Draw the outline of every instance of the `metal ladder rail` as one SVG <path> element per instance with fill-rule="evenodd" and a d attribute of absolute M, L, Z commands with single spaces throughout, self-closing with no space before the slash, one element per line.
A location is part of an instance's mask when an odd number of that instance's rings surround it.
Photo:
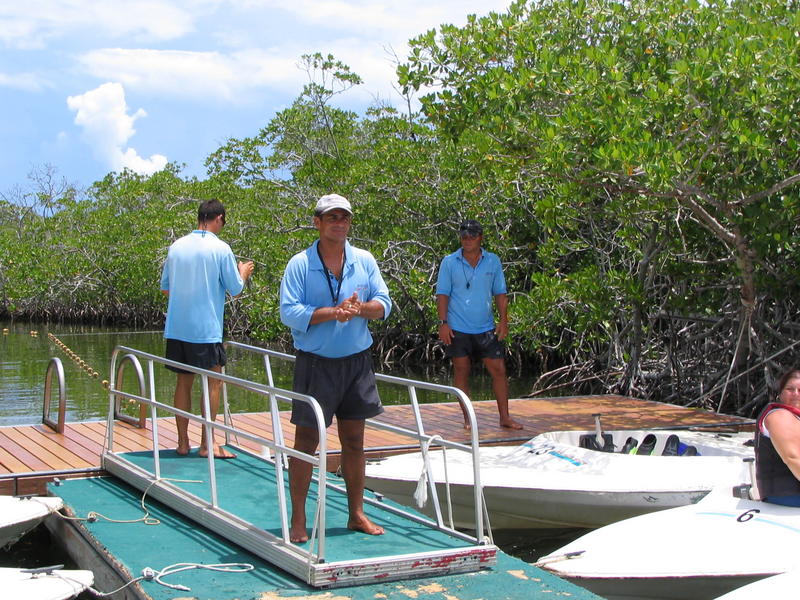
<path fill-rule="evenodd" d="M 109 390 L 109 414 L 107 426 L 106 453 L 117 456 L 113 449 L 113 411 L 116 398 L 122 397 L 143 403 L 151 407 L 154 465 L 153 473 L 156 479 L 160 479 L 160 463 L 158 441 L 157 409 L 161 409 L 174 415 L 181 416 L 206 428 L 207 434 L 213 429 L 241 437 L 252 442 L 272 449 L 274 453 L 295 457 L 310 463 L 317 468 L 320 483 L 317 498 L 317 513 L 319 517 L 319 532 L 316 553 L 297 546 L 289 541 L 288 523 L 284 486 L 277 485 L 277 492 L 282 509 L 281 516 L 283 541 L 312 561 L 325 562 L 325 494 L 327 487 L 327 446 L 324 434 L 324 419 L 319 405 L 312 397 L 215 372 L 190 366 L 137 350 L 119 345 L 112 354 Z M 155 399 L 154 363 L 174 366 L 200 375 L 203 381 L 203 393 L 208 415 L 208 377 L 217 378 L 226 383 L 260 395 L 268 396 L 277 413 L 277 395 L 284 396 L 309 403 L 315 411 L 320 431 L 320 443 L 317 457 L 302 453 L 267 439 L 223 423 L 219 423 L 160 402 Z M 141 358 L 148 361 L 150 398 L 115 389 L 114 377 L 117 358 L 122 351 L 137 361 Z M 213 451 L 208 458 L 208 465 L 213 508 L 218 509 Z M 276 475 L 284 466 L 275 461 Z M 159 482 L 164 487 L 175 488 L 166 482 Z M 275 477 L 279 481 L 283 481 L 283 477 Z"/>
<path fill-rule="evenodd" d="M 468 452 L 472 455 L 473 485 L 473 498 L 475 510 L 475 537 L 479 543 L 484 543 L 485 529 L 483 503 L 480 464 L 480 448 L 477 421 L 471 401 L 460 389 L 454 387 L 419 381 L 383 374 L 376 374 L 376 378 L 383 382 L 406 387 L 413 410 L 417 428 L 416 432 L 371 418 L 370 425 L 380 429 L 410 435 L 418 440 L 422 452 L 423 445 L 432 441 L 433 437 L 425 434 L 416 392 L 418 388 L 456 396 L 461 406 L 466 412 L 470 425 L 471 446 L 436 436 L 439 445 Z M 433 477 L 428 477 L 428 486 L 434 505 L 438 524 L 448 529 L 443 522 L 437 488 Z M 430 462 L 427 452 L 423 452 L 425 467 L 430 474 Z"/>
<path fill-rule="evenodd" d="M 234 348 L 261 355 L 263 362 L 268 386 L 278 388 L 275 384 L 272 369 L 271 357 L 278 358 L 290 362 L 295 362 L 295 356 L 288 354 L 233 341 L 226 341 L 224 344 L 226 348 Z M 273 434 L 277 443 L 282 446 L 286 444 L 283 436 L 283 428 L 280 424 L 279 409 L 276 402 L 270 406 L 270 412 Z M 279 400 L 290 402 L 292 399 L 284 396 L 276 396 L 274 400 Z M 286 457 L 284 454 L 284 467 L 289 467 L 286 463 Z M 225 394 L 224 398 L 227 407 L 227 394 Z M 223 390 L 225 390 L 225 385 L 223 382 Z"/>
<path fill-rule="evenodd" d="M 471 439 L 471 446 L 436 436 L 439 445 L 469 452 L 472 456 L 476 534 L 474 539 L 483 544 L 486 530 L 480 470 L 480 450 L 476 416 L 470 399 L 459 389 L 455 387 L 399 377 L 380 373 L 375 373 L 376 379 L 382 382 L 407 388 L 415 419 L 416 431 L 372 419 L 367 420 L 370 426 L 404 435 L 416 440 L 420 445 L 420 449 L 434 437 L 425 433 L 423 421 L 416 392 L 418 388 L 456 397 L 459 403 L 465 410 L 470 423 Z M 226 341 L 226 346 L 263 355 L 268 381 L 273 381 L 270 357 L 291 362 L 295 361 L 295 356 L 287 353 L 233 341 Z M 463 533 L 445 525 L 442 518 L 438 493 L 433 479 L 429 478 L 428 484 L 436 514 L 435 526 L 452 534 L 464 538 Z M 407 512 L 403 514 L 416 521 L 435 523 Z M 365 497 L 366 502 L 377 502 Z M 426 468 L 430 466 L 426 455 Z M 473 539 L 470 535 L 463 539 Z"/>
<path fill-rule="evenodd" d="M 48 363 L 45 375 L 42 423 L 48 426 L 58 433 L 63 433 L 65 428 L 66 398 L 66 392 L 64 370 L 62 362 L 58 357 L 52 357 Z M 55 370 L 57 380 L 59 401 L 58 408 L 58 416 L 55 422 L 50 416 L 51 411 L 52 381 L 52 375 Z"/>

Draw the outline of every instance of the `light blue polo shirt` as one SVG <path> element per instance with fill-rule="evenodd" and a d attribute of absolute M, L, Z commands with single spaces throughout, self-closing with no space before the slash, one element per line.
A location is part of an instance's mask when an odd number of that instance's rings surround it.
<path fill-rule="evenodd" d="M 483 250 L 475 269 L 463 256 L 462 248 L 442 259 L 438 275 L 436 290 L 436 295 L 445 295 L 449 297 L 447 319 L 451 329 L 464 333 L 474 334 L 483 333 L 494 329 L 493 300 L 494 296 L 508 292 L 500 260 L 496 254 Z"/>
<path fill-rule="evenodd" d="M 387 288 L 374 258 L 369 252 L 344 243 L 346 256 L 338 302 L 332 298 L 331 287 L 336 292 L 339 282 L 325 271 L 317 251 L 318 240 L 308 248 L 292 257 L 286 267 L 280 289 L 280 320 L 291 329 L 295 348 L 328 358 L 338 358 L 355 354 L 369 348 L 373 340 L 368 328 L 368 319 L 358 317 L 344 323 L 333 320 L 309 326 L 314 311 L 320 307 L 337 305 L 357 291 L 360 301 L 378 300 L 384 307 L 384 319 L 388 317 L 392 305 Z"/>
<path fill-rule="evenodd" d="M 170 247 L 161 277 L 161 289 L 169 291 L 168 306 L 164 337 L 194 343 L 213 343 L 222 341 L 224 308 L 227 292 L 234 296 L 241 293 L 244 283 L 239 273 L 236 259 L 230 247 L 210 231 L 196 230 L 175 241 Z"/>

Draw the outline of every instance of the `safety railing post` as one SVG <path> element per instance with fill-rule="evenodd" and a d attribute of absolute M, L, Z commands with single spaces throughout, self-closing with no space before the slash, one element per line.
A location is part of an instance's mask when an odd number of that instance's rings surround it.
<path fill-rule="evenodd" d="M 52 357 L 47 366 L 45 377 L 43 412 L 42 423 L 50 427 L 58 433 L 63 433 L 65 428 L 66 394 L 63 364 L 58 357 Z M 51 409 L 52 381 L 53 370 L 56 372 L 58 383 L 58 393 L 59 401 L 57 422 L 50 417 Z"/>
<path fill-rule="evenodd" d="M 137 378 L 139 392 L 138 396 L 145 396 L 146 389 L 143 370 L 137 357 L 131 354 L 125 354 L 119 362 L 117 368 L 116 373 L 115 386 L 120 389 L 123 387 L 124 366 L 129 363 L 133 365 Z M 115 396 L 114 405 L 114 411 L 113 415 L 115 420 L 120 420 L 142 429 L 146 428 L 147 411 L 147 407 L 144 403 L 139 403 L 139 415 L 137 419 L 121 412 L 121 396 Z"/>

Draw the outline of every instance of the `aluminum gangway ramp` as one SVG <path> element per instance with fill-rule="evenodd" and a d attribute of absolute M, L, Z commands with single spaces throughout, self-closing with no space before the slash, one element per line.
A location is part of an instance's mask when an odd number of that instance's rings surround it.
<path fill-rule="evenodd" d="M 440 514 L 433 520 L 371 492 L 365 492 L 364 509 L 370 519 L 385 528 L 384 535 L 375 536 L 347 529 L 348 513 L 346 491 L 341 480 L 327 472 L 327 454 L 321 409 L 313 398 L 273 386 L 269 358 L 294 358 L 274 351 L 238 344 L 237 347 L 264 355 L 268 384 L 264 384 L 177 363 L 129 347 L 117 347 L 112 356 L 109 389 L 109 424 L 102 468 L 142 492 L 144 500 L 154 498 L 186 517 L 313 586 L 323 588 L 476 571 L 496 564 L 497 547 L 485 538 L 480 493 L 476 492 L 476 535 L 471 536 L 444 525 Z M 271 440 L 233 427 L 227 415 L 222 423 L 179 410 L 154 398 L 156 365 L 172 365 L 195 373 L 200 377 L 204 414 L 209 414 L 209 382 L 222 381 L 223 401 L 230 385 L 263 397 L 272 426 Z M 195 452 L 187 456 L 177 455 L 169 440 L 160 440 L 156 412 L 177 414 L 199 424 L 209 433 L 215 429 L 218 442 L 224 433 L 226 444 L 238 457 L 226 460 L 200 456 Z M 292 543 L 289 538 L 287 457 L 309 461 L 316 469 L 306 505 L 310 536 L 308 543 Z M 318 415 L 320 447 L 314 457 L 285 446 L 277 402 L 296 400 L 309 403 Z M 138 452 L 113 452 L 113 422 L 122 400 L 134 401 L 149 409 L 152 432 L 152 449 Z M 133 364 L 141 377 L 137 393 L 117 389 L 115 380 L 123 363 Z M 416 432 L 408 432 L 422 443 L 431 443 L 420 421 Z M 440 387 L 413 381 L 409 387 L 412 402 L 416 404 L 416 386 Z M 477 432 L 473 441 L 477 473 Z M 159 376 L 168 376 L 163 366 L 158 370 Z M 394 384 L 403 380 L 390 378 Z"/>

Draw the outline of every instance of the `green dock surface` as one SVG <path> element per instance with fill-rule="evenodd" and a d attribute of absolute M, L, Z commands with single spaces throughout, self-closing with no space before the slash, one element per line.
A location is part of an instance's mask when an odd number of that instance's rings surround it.
<path fill-rule="evenodd" d="M 326 561 L 331 562 L 367 559 L 372 557 L 447 549 L 468 548 L 470 543 L 376 506 L 365 505 L 365 511 L 372 520 L 385 528 L 386 534 L 379 536 L 360 534 L 346 528 L 348 512 L 346 494 L 329 488 L 326 501 L 327 509 Z M 215 460 L 218 507 L 280 538 L 282 534 L 276 490 L 276 475 L 272 464 L 241 451 L 235 460 Z M 207 459 L 194 455 L 188 457 L 180 456 L 173 450 L 160 452 L 161 478 L 209 503 L 211 502 L 211 493 L 208 481 Z M 128 452 L 121 455 L 135 465 L 145 469 L 153 470 L 152 452 Z M 316 502 L 316 484 L 312 483 L 306 505 L 308 526 L 312 527 Z M 341 486 L 344 481 L 330 474 L 328 479 Z M 285 492 L 288 503 L 288 473 L 285 473 Z M 400 506 L 385 500 L 382 504 Z M 366 497 L 375 497 L 368 490 Z"/>
<path fill-rule="evenodd" d="M 304 598 L 326 600 L 471 600 L 569 598 L 577 600 L 597 600 L 597 596 L 517 559 L 498 552 L 496 565 L 473 573 L 396 581 L 322 590 L 310 586 L 209 531 L 154 500 L 145 498 L 144 505 L 150 517 L 160 523 L 153 525 L 143 523 L 142 493 L 114 478 L 71 479 L 49 487 L 52 493 L 61 497 L 75 517 L 86 517 L 91 511 L 104 516 L 93 522 L 76 521 L 74 526 L 81 528 L 96 550 L 131 579 L 141 576 L 145 567 L 158 571 L 177 563 L 217 564 L 222 563 L 250 563 L 256 568 L 246 573 L 228 573 L 197 569 L 186 570 L 164 578 L 167 583 L 185 585 L 190 591 L 170 589 L 150 580 L 137 583 L 145 593 L 138 596 L 158 600 L 268 600 Z M 344 520 L 334 515 L 328 525 L 329 551 L 344 556 L 365 556 L 382 553 L 390 546 L 393 552 L 423 544 L 431 548 L 454 542 L 449 536 L 423 528 L 413 522 L 383 521 L 388 532 L 383 536 L 371 536 L 346 529 Z M 232 485 L 227 481 L 219 491 L 221 507 L 233 502 L 253 511 L 254 522 L 278 523 L 277 515 L 267 506 L 253 482 Z M 174 473 L 162 463 L 162 477 L 181 478 L 181 472 L 193 459 L 183 458 L 175 462 Z M 246 472 L 249 468 L 241 455 L 235 461 L 216 461 L 220 469 L 235 467 Z M 136 521 L 131 523 L 110 522 L 115 521 Z"/>

